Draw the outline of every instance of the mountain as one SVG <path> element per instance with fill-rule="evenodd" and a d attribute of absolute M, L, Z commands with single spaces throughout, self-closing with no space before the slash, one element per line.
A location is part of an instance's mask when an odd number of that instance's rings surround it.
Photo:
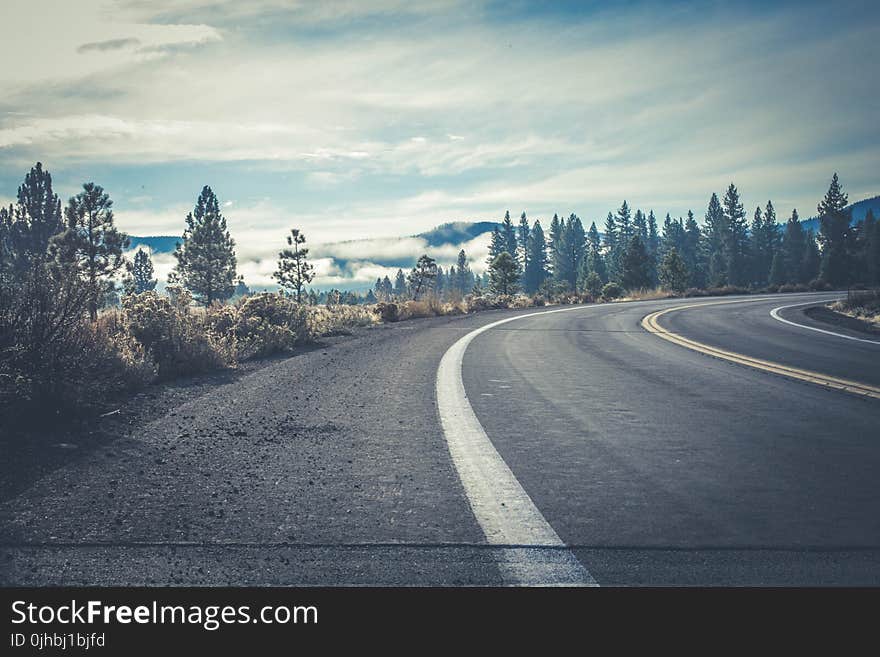
<path fill-rule="evenodd" d="M 466 242 L 478 236 L 491 231 L 496 227 L 500 227 L 500 223 L 488 221 L 478 222 L 452 222 L 440 225 L 431 230 L 414 236 L 425 240 L 429 246 L 435 247 L 450 244 L 454 245 Z"/>
<path fill-rule="evenodd" d="M 175 249 L 176 244 L 182 240 L 177 236 L 130 236 L 130 249 L 136 249 L 141 246 L 149 248 L 152 253 L 173 253 Z"/>
<path fill-rule="evenodd" d="M 872 210 L 875 217 L 880 219 L 880 196 L 871 197 L 851 204 L 846 208 L 851 211 L 851 223 L 855 224 L 863 220 L 867 213 L 868 209 Z M 801 222 L 802 226 L 804 230 L 813 230 L 814 234 L 819 232 L 819 217 L 812 217 Z M 785 220 L 782 219 L 783 225 Z"/>

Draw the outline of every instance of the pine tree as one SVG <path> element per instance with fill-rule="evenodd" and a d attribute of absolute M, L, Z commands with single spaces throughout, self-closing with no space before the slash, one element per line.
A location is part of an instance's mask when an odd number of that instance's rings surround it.
<path fill-rule="evenodd" d="M 774 254 L 769 276 L 769 281 L 770 285 L 775 286 L 783 285 L 786 281 L 787 275 L 785 271 L 785 259 L 780 251 Z"/>
<path fill-rule="evenodd" d="M 692 287 L 702 288 L 706 286 L 707 278 L 706 265 L 701 246 L 701 232 L 693 213 L 689 209 L 688 218 L 684 224 L 684 231 L 681 253 L 687 267 L 691 274 L 690 283 Z"/>
<path fill-rule="evenodd" d="M 806 238 L 798 216 L 797 210 L 793 209 L 791 217 L 786 223 L 780 248 L 781 260 L 780 269 L 784 276 L 784 283 L 796 284 L 809 282 L 810 279 L 806 277 L 803 270 L 805 258 Z"/>
<path fill-rule="evenodd" d="M 658 232 L 658 228 L 656 218 L 653 210 L 650 210 L 648 215 L 647 224 L 647 240 L 646 245 L 650 257 L 652 272 L 652 281 L 658 280 L 657 270 L 660 247 L 660 240 Z M 680 224 L 676 224 L 681 228 Z M 680 243 L 676 246 L 680 247 Z"/>
<path fill-rule="evenodd" d="M 154 268 L 149 253 L 143 249 L 138 249 L 130 266 L 128 266 L 128 274 L 125 279 L 123 285 L 126 294 L 141 294 L 141 293 L 154 290 L 157 284 L 157 279 L 154 278 Z"/>
<path fill-rule="evenodd" d="M 602 250 L 601 238 L 595 223 L 593 221 L 587 234 L 587 252 L 585 258 L 589 272 L 597 275 L 603 284 L 608 281 L 608 270 Z"/>
<path fill-rule="evenodd" d="M 523 277 L 525 292 L 529 294 L 535 293 L 549 276 L 548 267 L 548 259 L 546 241 L 540 222 L 536 220 L 530 232 L 528 247 L 528 256 L 526 260 L 526 265 Z"/>
<path fill-rule="evenodd" d="M 506 211 L 504 219 L 501 226 L 501 234 L 504 240 L 504 248 L 512 257 L 517 258 L 517 244 L 516 231 L 510 217 L 509 211 Z"/>
<path fill-rule="evenodd" d="M 651 285 L 651 275 L 647 250 L 639 235 L 634 235 L 630 241 L 624 254 L 622 262 L 621 283 L 624 288 L 628 290 L 644 289 Z"/>
<path fill-rule="evenodd" d="M 425 253 L 419 259 L 411 271 L 407 278 L 408 283 L 414 300 L 418 300 L 421 296 L 430 292 L 433 288 L 437 274 L 437 268 L 436 261 Z"/>
<path fill-rule="evenodd" d="M 461 295 L 465 295 L 471 292 L 474 285 L 474 277 L 469 267 L 467 256 L 463 249 L 459 251 L 457 262 L 455 287 Z"/>
<path fill-rule="evenodd" d="M 61 202 L 53 190 L 51 176 L 38 161 L 26 175 L 23 184 L 18 188 L 16 205 L 7 211 L 7 248 L 15 268 L 20 271 L 35 261 L 45 261 L 50 239 L 63 231 L 65 227 L 62 217 Z"/>
<path fill-rule="evenodd" d="M 687 287 L 690 277 L 690 273 L 683 258 L 679 254 L 677 249 L 673 246 L 664 256 L 663 260 L 660 265 L 658 275 L 661 285 L 665 288 L 677 293 L 683 292 Z"/>
<path fill-rule="evenodd" d="M 314 279 L 314 269 L 307 259 L 309 249 L 302 246 L 306 240 L 304 235 L 298 228 L 293 228 L 290 235 L 286 238 L 288 247 L 279 253 L 277 270 L 272 274 L 281 287 L 293 291 L 295 295 L 297 303 L 302 303 L 303 292 L 306 285 Z"/>
<path fill-rule="evenodd" d="M 88 314 L 93 322 L 97 320 L 97 311 L 102 304 L 109 281 L 124 266 L 123 250 L 129 245 L 129 238 L 115 227 L 111 199 L 101 186 L 91 182 L 83 184 L 83 191 L 70 198 L 66 211 L 68 228 L 60 238 L 65 260 L 74 264 L 79 274 L 87 284 L 89 292 Z"/>
<path fill-rule="evenodd" d="M 604 241 L 606 258 L 607 276 L 608 280 L 616 280 L 619 276 L 619 272 L 618 263 L 616 259 L 618 238 L 616 221 L 613 214 L 609 212 L 606 218 L 605 225 Z"/>
<path fill-rule="evenodd" d="M 706 255 L 708 284 L 714 287 L 725 285 L 728 280 L 726 261 L 724 254 L 725 244 L 728 239 L 728 228 L 726 218 L 716 193 L 712 193 L 704 221 L 705 249 Z"/>
<path fill-rule="evenodd" d="M 633 222 L 633 233 L 639 236 L 643 243 L 647 247 L 648 234 L 647 221 L 646 217 L 641 209 L 637 209 Z"/>
<path fill-rule="evenodd" d="M 514 257 L 509 252 L 505 251 L 496 256 L 490 265 L 489 270 L 490 282 L 489 286 L 492 294 L 508 296 L 515 293 L 517 289 L 517 283 L 520 277 L 520 270 L 519 265 Z"/>
<path fill-rule="evenodd" d="M 725 261 L 728 282 L 732 285 L 745 285 L 748 277 L 746 269 L 747 260 L 748 226 L 746 219 L 746 214 L 740 199 L 739 193 L 735 185 L 731 182 L 723 200 L 724 214 L 727 230 L 723 253 Z"/>
<path fill-rule="evenodd" d="M 487 262 L 491 263 L 497 255 L 506 250 L 506 241 L 503 236 L 498 227 L 496 226 L 493 230 L 491 235 L 489 247 L 489 254 Z"/>
<path fill-rule="evenodd" d="M 395 278 L 393 292 L 396 297 L 404 298 L 408 295 L 408 291 L 406 277 L 402 269 L 398 269 Z"/>
<path fill-rule="evenodd" d="M 802 263 L 801 264 L 802 275 L 804 280 L 810 282 L 815 280 L 819 277 L 821 265 L 821 257 L 816 237 L 811 229 L 805 232 L 805 244 Z"/>
<path fill-rule="evenodd" d="M 758 206 L 755 211 L 751 226 L 749 238 L 749 248 L 751 259 L 751 281 L 759 287 L 766 284 L 769 271 L 768 255 L 766 247 L 764 220 L 761 208 Z M 763 267 L 766 263 L 767 268 Z"/>
<path fill-rule="evenodd" d="M 530 228 L 525 211 L 521 215 L 519 224 L 517 228 L 517 257 L 521 267 L 524 272 L 528 269 L 529 247 Z"/>
<path fill-rule="evenodd" d="M 586 237 L 581 220 L 576 215 L 571 214 L 564 224 L 559 249 L 559 269 L 556 273 L 556 280 L 566 285 L 568 290 L 575 290 L 582 261 L 584 256 Z"/>
<path fill-rule="evenodd" d="M 829 188 L 824 198 L 817 206 L 820 224 L 819 241 L 822 247 L 820 277 L 824 281 L 833 286 L 841 286 L 850 282 L 852 263 L 847 250 L 850 233 L 850 213 L 846 209 L 848 199 L 839 182 L 838 174 L 834 172 Z"/>
<path fill-rule="evenodd" d="M 551 273 L 555 279 L 559 268 L 559 259 L 560 247 L 562 236 L 563 226 L 557 214 L 554 214 L 550 224 L 549 241 L 548 245 Z"/>
<path fill-rule="evenodd" d="M 171 282 L 178 282 L 193 294 L 197 301 L 207 306 L 214 302 L 227 299 L 233 294 L 236 275 L 236 258 L 234 248 L 235 244 L 228 231 L 225 217 L 221 213 L 218 199 L 209 186 L 205 186 L 199 196 L 194 210 L 186 216 L 186 228 L 174 254 L 178 262 L 172 274 Z"/>

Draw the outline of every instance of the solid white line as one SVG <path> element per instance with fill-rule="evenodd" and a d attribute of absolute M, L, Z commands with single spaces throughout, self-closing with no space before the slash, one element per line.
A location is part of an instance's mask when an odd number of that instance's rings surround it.
<path fill-rule="evenodd" d="M 469 344 L 476 336 L 501 324 L 536 315 L 584 309 L 584 305 L 525 314 L 493 322 L 464 335 L 445 352 L 438 368 L 436 382 L 437 402 L 441 423 L 452 459 L 473 512 L 489 544 L 511 546 L 501 550 L 500 569 L 505 584 L 517 586 L 598 586 L 597 582 L 566 546 L 538 509 L 492 444 L 469 403 L 462 379 L 461 367 L 464 354 Z"/>
<path fill-rule="evenodd" d="M 772 309 L 770 313 L 771 317 L 786 324 L 809 330 L 850 340 L 866 343 L 880 345 L 880 341 L 860 338 L 827 330 L 791 321 L 784 318 L 779 315 L 779 311 L 798 306 L 810 305 L 821 302 L 812 301 L 803 303 L 793 304 L 782 306 Z"/>

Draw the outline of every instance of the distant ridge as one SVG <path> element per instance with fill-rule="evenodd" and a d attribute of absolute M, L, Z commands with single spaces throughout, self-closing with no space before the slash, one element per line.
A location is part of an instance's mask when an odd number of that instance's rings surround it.
<path fill-rule="evenodd" d="M 863 220 L 867 213 L 868 209 L 872 210 L 875 217 L 880 219 L 880 195 L 872 197 L 851 204 L 846 208 L 851 211 L 851 223 L 855 224 Z M 814 234 L 819 232 L 819 217 L 814 216 L 801 222 L 804 230 L 813 230 Z M 780 221 L 783 225 L 787 219 L 783 218 Z"/>
<path fill-rule="evenodd" d="M 136 249 L 142 246 L 149 248 L 152 253 L 173 253 L 178 242 L 182 239 L 176 236 L 130 236 L 130 249 Z"/>
<path fill-rule="evenodd" d="M 499 223 L 490 221 L 468 222 L 460 221 L 446 223 L 414 236 L 425 240 L 429 246 L 434 247 L 451 244 L 460 244 L 491 231 L 496 227 L 501 227 Z"/>

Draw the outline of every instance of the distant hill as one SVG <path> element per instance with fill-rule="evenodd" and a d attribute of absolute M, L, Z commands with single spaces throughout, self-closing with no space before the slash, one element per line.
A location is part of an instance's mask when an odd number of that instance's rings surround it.
<path fill-rule="evenodd" d="M 868 209 L 872 210 L 875 217 L 880 219 L 880 196 L 876 196 L 871 198 L 865 199 L 849 205 L 848 208 L 851 212 L 851 223 L 855 224 L 863 220 L 867 213 Z M 819 217 L 812 217 L 802 221 L 802 226 L 804 230 L 813 230 L 814 234 L 819 232 Z M 784 218 L 781 223 L 784 223 Z"/>
<path fill-rule="evenodd" d="M 425 240 L 429 246 L 435 247 L 450 244 L 461 244 L 485 233 L 490 232 L 496 227 L 500 227 L 500 223 L 488 221 L 478 222 L 452 222 L 440 225 L 431 230 L 414 236 Z"/>
<path fill-rule="evenodd" d="M 176 244 L 182 240 L 177 236 L 145 236 L 141 237 L 135 236 L 130 236 L 130 249 L 136 249 L 141 246 L 148 247 L 152 253 L 173 253 L 175 249 Z"/>

